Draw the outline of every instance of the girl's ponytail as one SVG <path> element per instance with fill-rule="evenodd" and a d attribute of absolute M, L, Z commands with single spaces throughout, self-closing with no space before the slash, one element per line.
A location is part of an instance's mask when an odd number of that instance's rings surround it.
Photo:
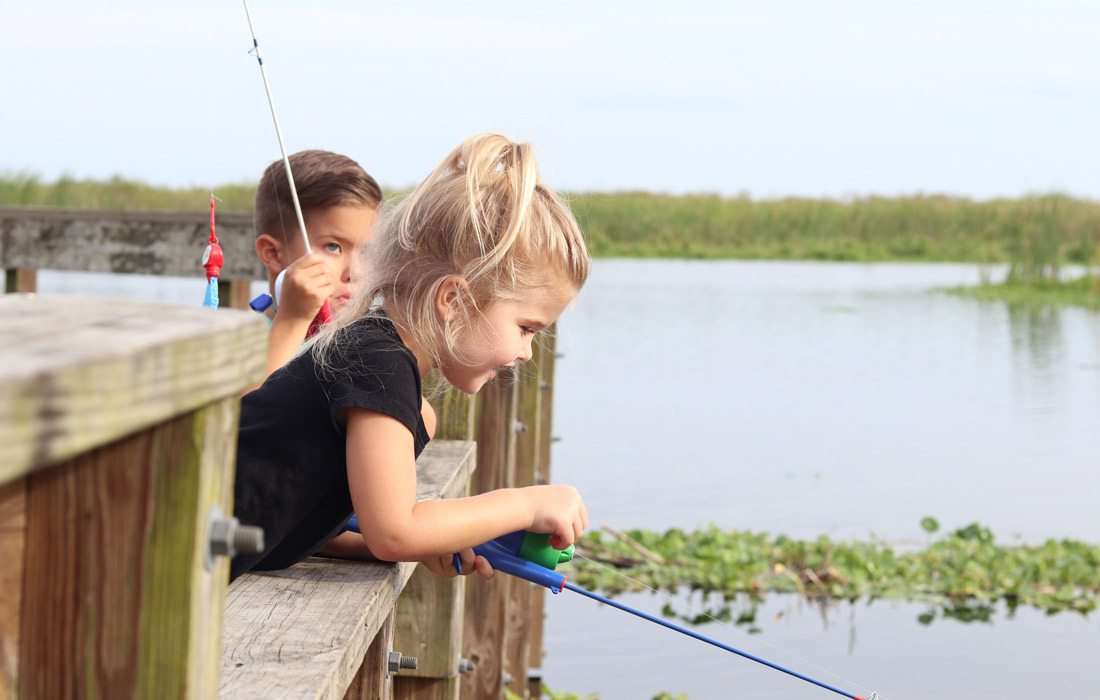
<path fill-rule="evenodd" d="M 584 240 L 567 204 L 541 183 L 532 147 L 497 134 L 483 134 L 469 138 L 457 146 L 424 181 L 391 212 L 386 214 L 366 255 L 367 282 L 337 320 L 337 327 L 316 342 L 321 351 L 338 329 L 369 313 L 379 304 L 408 332 L 434 364 L 444 352 L 455 354 L 454 341 L 461 330 L 484 305 L 511 296 L 516 290 L 564 281 L 579 290 L 587 277 L 589 260 Z M 455 319 L 441 321 L 435 307 L 435 298 L 442 282 L 451 276 L 462 276 L 468 289 Z"/>

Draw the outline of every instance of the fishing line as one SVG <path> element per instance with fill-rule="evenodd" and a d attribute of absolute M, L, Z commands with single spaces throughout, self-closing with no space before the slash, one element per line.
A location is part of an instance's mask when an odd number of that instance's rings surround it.
<path fill-rule="evenodd" d="M 839 694 L 850 698 L 857 697 L 844 691 L 746 652 L 734 648 L 657 617 L 645 613 L 566 582 L 563 587 L 603 603 L 679 632 L 788 674 Z M 847 685 L 872 692 L 865 700 L 888 700 L 887 696 L 881 695 L 869 688 L 822 667 L 766 640 L 753 637 L 754 642 L 759 642 Z M 574 551 L 573 558 L 583 560 L 624 579 L 664 599 L 667 604 L 672 602 L 672 597 L 609 566 Z M 730 623 L 718 619 L 702 610 L 701 615 L 709 620 L 732 629 L 748 637 L 747 633 Z M 694 607 L 688 599 L 687 603 L 689 612 L 694 612 Z"/>

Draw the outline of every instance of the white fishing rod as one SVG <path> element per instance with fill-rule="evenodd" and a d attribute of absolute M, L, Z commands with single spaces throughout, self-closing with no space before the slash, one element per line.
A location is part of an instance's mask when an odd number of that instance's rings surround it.
<path fill-rule="evenodd" d="M 257 40 L 247 0 L 242 0 L 253 44 L 252 49 L 248 52 L 257 59 L 278 142 L 288 181 L 290 192 L 306 255 L 312 254 L 303 214 L 299 200 L 287 151 L 285 146 L 279 121 Z M 310 336 L 320 324 L 329 321 L 332 317 L 328 302 L 326 299 L 318 313 L 317 318 L 311 326 L 309 334 Z"/>

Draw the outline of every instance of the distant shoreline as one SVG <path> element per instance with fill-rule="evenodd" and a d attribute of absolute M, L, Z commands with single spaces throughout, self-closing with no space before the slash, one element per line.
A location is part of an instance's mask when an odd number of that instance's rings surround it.
<path fill-rule="evenodd" d="M 1100 265 L 1100 202 L 1056 193 L 987 200 L 942 195 L 870 196 L 842 200 L 798 198 L 760 199 L 701 194 L 672 195 L 641 192 L 564 193 L 584 230 L 592 253 L 600 257 L 716 259 L 826 260 L 868 262 L 903 261 L 993 263 L 1014 263 L 1035 258 L 1041 263 Z M 0 175 L 0 206 L 61 206 L 100 209 L 188 211 L 205 209 L 210 193 L 208 189 L 159 187 L 125 179 L 40 181 L 35 175 Z M 221 212 L 251 212 L 254 183 L 222 185 L 215 189 Z M 399 199 L 401 192 L 390 192 L 389 200 Z"/>

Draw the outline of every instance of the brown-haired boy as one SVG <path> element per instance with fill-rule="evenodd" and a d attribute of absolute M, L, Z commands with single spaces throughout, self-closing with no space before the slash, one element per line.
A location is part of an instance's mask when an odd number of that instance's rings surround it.
<path fill-rule="evenodd" d="M 254 220 L 256 253 L 268 272 L 270 295 L 278 301 L 264 311 L 272 321 L 267 354 L 267 375 L 280 368 L 296 355 L 323 303 L 327 300 L 333 313 L 343 308 L 352 296 L 353 268 L 359 249 L 370 241 L 383 198 L 379 185 L 357 162 L 345 156 L 322 150 L 306 150 L 290 155 L 289 160 L 312 252 L 306 255 L 294 208 L 284 162 L 280 159 L 270 164 L 263 173 L 255 195 Z M 362 558 L 367 555 L 357 534 L 343 532 L 325 545 L 319 555 L 347 558 Z M 430 404 L 422 399 L 421 410 L 429 435 L 434 435 L 437 418 Z M 275 279 L 286 270 L 277 295 Z"/>
<path fill-rule="evenodd" d="M 370 240 L 382 201 L 382 192 L 376 181 L 355 161 L 345 156 L 322 150 L 305 150 L 288 156 L 312 251 L 306 255 L 295 212 L 284 163 L 281 159 L 268 166 L 262 175 L 255 198 L 254 220 L 256 253 L 268 272 L 270 292 L 277 302 L 265 312 L 272 321 L 267 356 L 267 375 L 279 368 L 294 356 L 305 339 L 311 322 L 327 299 L 334 314 L 346 304 L 352 293 L 352 268 L 357 249 Z M 278 299 L 274 281 L 285 270 Z"/>

